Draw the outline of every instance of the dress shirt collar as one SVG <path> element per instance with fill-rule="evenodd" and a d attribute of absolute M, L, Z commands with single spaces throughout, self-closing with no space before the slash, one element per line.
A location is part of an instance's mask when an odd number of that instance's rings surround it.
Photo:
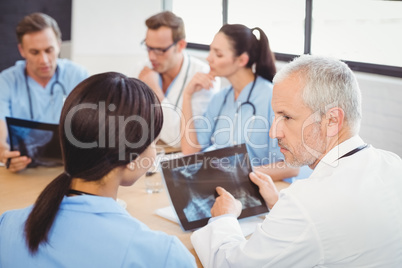
<path fill-rule="evenodd" d="M 183 52 L 183 62 L 179 72 L 175 78 L 172 81 L 168 87 L 166 92 L 165 95 L 166 97 L 169 94 L 173 87 L 177 86 L 175 85 L 176 81 L 179 81 L 177 85 L 182 87 L 180 89 L 176 89 L 176 91 L 184 88 L 186 81 L 187 80 L 192 79 L 186 76 L 188 76 L 187 68 L 188 69 L 190 62 L 189 55 L 188 57 L 187 53 Z M 163 83 L 162 79 L 162 75 L 160 73 L 159 78 L 160 78 L 159 83 L 161 88 L 163 87 L 162 83 Z M 180 92 L 176 93 L 179 94 L 180 94 Z M 181 80 L 181 84 L 180 82 Z"/>
<path fill-rule="evenodd" d="M 357 135 L 341 143 L 337 146 L 336 146 L 332 149 L 322 158 L 318 164 L 315 169 L 316 170 L 320 169 L 323 165 L 334 167 L 338 166 L 338 159 L 349 152 L 365 144 L 363 140 Z"/>

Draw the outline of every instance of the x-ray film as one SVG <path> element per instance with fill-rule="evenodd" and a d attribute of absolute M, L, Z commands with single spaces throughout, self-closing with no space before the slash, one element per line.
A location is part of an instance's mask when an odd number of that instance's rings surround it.
<path fill-rule="evenodd" d="M 32 161 L 29 167 L 42 166 L 57 166 L 63 164 L 62 159 L 61 149 L 59 141 L 59 133 L 57 124 L 50 124 L 33 121 L 14 118 L 6 117 L 10 147 L 11 151 L 20 151 L 21 155 L 30 157 Z"/>
<path fill-rule="evenodd" d="M 223 187 L 242 203 L 243 209 L 239 218 L 243 218 L 257 215 L 268 212 L 268 208 L 260 194 L 257 186 L 253 184 L 249 178 L 249 174 L 252 170 L 247 151 L 246 144 L 240 145 L 182 157 L 161 162 L 161 167 L 163 175 L 171 200 L 181 224 L 184 230 L 192 230 L 205 226 L 211 216 L 210 210 L 215 201 L 217 185 Z"/>

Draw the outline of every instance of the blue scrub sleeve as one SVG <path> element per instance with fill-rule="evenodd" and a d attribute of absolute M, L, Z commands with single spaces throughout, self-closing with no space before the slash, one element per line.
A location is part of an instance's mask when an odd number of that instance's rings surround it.
<path fill-rule="evenodd" d="M 183 244 L 175 237 L 173 237 L 171 246 L 169 251 L 167 255 L 167 258 L 165 267 L 197 267 L 194 256 L 189 252 L 187 248 L 185 248 Z"/>
<path fill-rule="evenodd" d="M 9 100 L 11 99 L 11 95 L 10 91 L 11 87 L 10 83 L 11 83 L 4 74 L 0 74 L 0 119 L 4 121 L 6 116 L 10 116 L 10 104 Z"/>

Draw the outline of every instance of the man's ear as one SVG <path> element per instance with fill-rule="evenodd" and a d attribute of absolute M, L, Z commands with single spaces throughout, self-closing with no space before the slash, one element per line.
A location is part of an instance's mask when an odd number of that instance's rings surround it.
<path fill-rule="evenodd" d="M 178 52 L 182 52 L 186 47 L 187 46 L 187 42 L 183 39 L 182 39 L 178 41 L 176 47 L 177 45 L 177 48 Z"/>
<path fill-rule="evenodd" d="M 21 44 L 18 44 L 18 49 L 21 56 L 25 59 L 26 58 L 25 55 L 24 51 Z"/>
<path fill-rule="evenodd" d="M 339 107 L 336 107 L 329 109 L 326 114 L 327 126 L 327 136 L 330 137 L 336 136 L 344 126 L 344 119 L 345 115 L 343 110 Z"/>
<path fill-rule="evenodd" d="M 242 67 L 246 66 L 249 61 L 249 55 L 245 52 L 244 52 L 239 56 L 238 57 L 238 62 L 240 67 Z"/>

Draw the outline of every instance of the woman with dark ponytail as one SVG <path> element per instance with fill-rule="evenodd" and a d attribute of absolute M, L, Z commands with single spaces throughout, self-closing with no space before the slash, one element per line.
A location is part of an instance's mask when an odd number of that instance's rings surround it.
<path fill-rule="evenodd" d="M 194 258 L 177 238 L 148 229 L 145 225 L 129 215 L 127 211 L 116 202 L 118 187 L 131 185 L 146 172 L 155 157 L 155 139 L 159 134 L 164 120 L 157 96 L 142 81 L 113 72 L 95 75 L 81 82 L 66 99 L 61 115 L 59 130 L 65 170 L 43 190 L 33 206 L 20 210 L 6 212 L 0 218 L 0 267 L 145 267 L 190 267 L 195 266 Z"/>
<path fill-rule="evenodd" d="M 276 141 L 269 138 L 269 130 L 274 118 L 274 114 L 271 106 L 272 88 L 273 90 L 272 80 L 276 72 L 275 58 L 270 48 L 267 35 L 258 27 L 252 29 L 240 24 L 225 24 L 215 36 L 210 46 L 210 52 L 207 58 L 211 70 L 209 74 L 197 73 L 184 90 L 183 99 L 182 130 L 184 134 L 181 140 L 181 146 L 184 154 L 191 154 L 199 151 L 216 149 L 243 143 L 246 143 L 252 165 L 271 176 L 275 180 L 290 178 L 297 175 L 298 169 L 287 168 L 283 163 L 284 158 Z M 193 118 L 191 96 L 200 89 L 210 89 L 216 76 L 225 77 L 231 85 L 223 89 L 213 97 L 203 118 Z"/>

